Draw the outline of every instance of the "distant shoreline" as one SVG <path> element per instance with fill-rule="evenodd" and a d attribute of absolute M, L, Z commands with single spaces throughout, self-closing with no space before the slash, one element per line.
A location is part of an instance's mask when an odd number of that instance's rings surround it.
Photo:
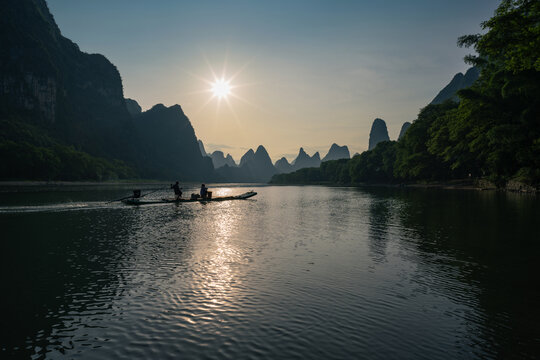
<path fill-rule="evenodd" d="M 505 188 L 498 188 L 493 184 L 485 180 L 456 180 L 447 182 L 405 183 L 398 184 L 382 183 L 337 184 L 328 182 L 312 183 L 290 183 L 286 184 L 272 183 L 257 183 L 257 185 L 280 186 L 318 186 L 341 187 L 379 187 L 402 188 L 429 189 L 462 190 L 489 191 L 500 191 L 533 194 L 538 194 L 540 191 L 531 186 L 518 182 L 509 182 Z M 78 186 L 112 186 L 137 185 L 169 185 L 171 181 L 153 180 L 143 179 L 145 180 L 125 180 L 98 182 L 100 181 L 40 181 L 30 180 L 8 181 L 0 181 L 0 187 L 12 187 L 19 186 L 38 187 L 36 186 L 49 187 Z M 215 184 L 225 185 L 230 183 L 220 182 Z M 238 185 L 243 183 L 231 182 L 230 184 Z M 197 183 L 193 181 L 187 181 L 186 184 Z M 245 183 L 247 185 L 253 185 L 256 183 Z"/>
<path fill-rule="evenodd" d="M 497 191 L 532 194 L 538 194 L 540 191 L 529 185 L 515 181 L 511 181 L 503 188 L 499 188 L 489 181 L 481 179 L 479 180 L 470 180 L 457 180 L 445 182 L 393 183 L 369 183 L 347 184 L 338 184 L 329 182 L 311 183 L 280 183 L 272 183 L 269 185 L 284 186 L 305 186 L 314 185 L 340 187 L 381 187 L 398 188 L 433 189 L 456 190 L 492 191 Z"/>
<path fill-rule="evenodd" d="M 91 186 L 124 185 L 135 184 L 142 185 L 169 184 L 170 182 L 163 181 L 157 180 L 130 180 L 108 181 L 46 181 L 24 180 L 17 181 L 0 181 L 0 186 L 52 186 L 50 187 L 59 186 Z"/>

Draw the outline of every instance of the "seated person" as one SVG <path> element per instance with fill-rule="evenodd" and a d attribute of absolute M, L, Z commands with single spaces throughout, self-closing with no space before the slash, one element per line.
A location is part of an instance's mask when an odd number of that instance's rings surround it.
<path fill-rule="evenodd" d="M 205 199 L 207 196 L 208 188 L 204 185 L 206 184 L 202 184 L 201 186 L 200 193 L 201 198 Z"/>

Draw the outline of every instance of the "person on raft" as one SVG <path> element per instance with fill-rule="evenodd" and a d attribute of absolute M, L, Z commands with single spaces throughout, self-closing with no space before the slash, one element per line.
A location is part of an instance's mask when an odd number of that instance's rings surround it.
<path fill-rule="evenodd" d="M 205 185 L 206 184 L 202 184 L 201 186 L 200 193 L 201 198 L 205 199 L 207 197 L 208 189 Z"/>
<path fill-rule="evenodd" d="M 179 187 L 179 183 L 177 180 L 175 184 L 170 186 L 171 189 L 174 189 L 174 192 L 176 196 L 176 200 L 179 200 L 181 198 L 182 194 L 181 188 Z"/>

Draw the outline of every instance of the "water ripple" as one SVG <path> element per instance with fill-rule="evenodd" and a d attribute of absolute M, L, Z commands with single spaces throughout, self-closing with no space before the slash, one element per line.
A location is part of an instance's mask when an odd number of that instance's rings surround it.
<path fill-rule="evenodd" d="M 482 240 L 458 213 L 452 196 L 437 200 L 437 207 L 425 207 L 431 200 L 420 193 L 366 191 L 350 188 L 300 187 L 259 187 L 257 197 L 249 201 L 133 207 L 99 201 L 0 206 L 0 216 L 8 241 L 2 244 L 2 271 L 7 275 L 3 309 L 13 309 L 12 314 L 6 314 L 6 323 L 22 324 L 2 338 L 1 357 L 121 359 L 146 358 L 272 359 L 279 358 L 365 358 L 370 359 L 409 358 L 449 359 L 458 358 L 534 358 L 540 348 L 538 290 L 519 280 L 535 268 L 535 256 L 523 257 L 523 253 L 507 248 L 505 236 Z M 508 211 L 508 224 L 538 209 L 526 203 L 523 212 Z M 485 209 L 491 199 L 468 199 L 470 192 L 459 201 L 469 201 L 469 206 Z M 539 254 L 537 245 L 523 245 L 529 254 Z M 218 191 L 246 191 L 240 187 Z M 498 255 L 485 257 L 485 249 Z M 506 297 L 510 289 L 518 296 Z M 509 232 L 504 228 L 500 229 L 501 236 Z"/>

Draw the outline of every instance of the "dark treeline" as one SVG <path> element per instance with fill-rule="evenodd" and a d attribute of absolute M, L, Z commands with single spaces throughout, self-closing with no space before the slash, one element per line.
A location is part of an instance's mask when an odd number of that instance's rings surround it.
<path fill-rule="evenodd" d="M 372 150 L 366 151 L 350 160 L 323 163 L 320 168 L 304 169 L 291 174 L 274 175 L 271 183 L 398 183 L 408 181 L 435 181 L 468 178 L 485 178 L 502 187 L 510 179 L 536 185 L 540 182 L 540 2 L 529 0 L 503 0 L 492 18 L 482 24 L 486 34 L 462 36 L 458 41 L 458 45 L 475 48 L 478 56 L 468 55 L 465 60 L 481 69 L 480 77 L 471 87 L 458 91 L 459 104 L 450 100 L 441 104 L 427 106 L 421 110 L 417 118 L 399 142 L 391 141 L 380 143 Z"/>
<path fill-rule="evenodd" d="M 133 169 L 120 160 L 108 160 L 103 158 L 92 156 L 82 151 L 76 149 L 71 145 L 63 145 L 45 134 L 40 129 L 29 124 L 14 121 L 0 120 L 0 127 L 3 131 L 0 135 L 0 172 L 2 179 L 63 180 L 73 181 L 82 180 L 93 180 L 100 181 L 105 180 L 133 178 L 135 174 Z"/>
<path fill-rule="evenodd" d="M 92 156 L 76 150 L 71 146 L 57 144 L 51 147 L 41 147 L 26 143 L 17 143 L 10 141 L 2 141 L 0 145 L 0 157 L 6 160 L 0 163 L 0 174 L 10 174 L 14 179 L 53 180 L 66 180 L 70 181 L 89 180 L 101 181 L 105 180 L 134 178 L 134 171 L 123 162 L 118 160 L 108 160 Z"/>

